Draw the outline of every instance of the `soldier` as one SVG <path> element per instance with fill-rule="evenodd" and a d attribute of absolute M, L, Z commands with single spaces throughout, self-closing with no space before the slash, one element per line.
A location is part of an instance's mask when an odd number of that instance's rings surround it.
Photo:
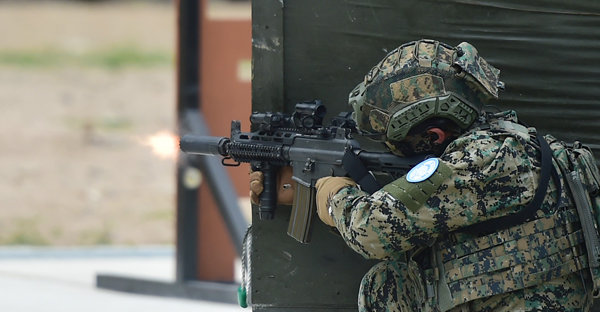
<path fill-rule="evenodd" d="M 489 101 L 496 98 L 503 85 L 498 79 L 499 71 L 484 60 L 473 46 L 464 42 L 454 47 L 429 39 L 405 44 L 392 51 L 367 74 L 362 82 L 350 93 L 349 102 L 354 111 L 354 118 L 361 133 L 383 143 L 398 156 L 427 155 L 426 159 L 401 178 L 388 184 L 373 194 L 364 193 L 349 177 L 324 177 L 316 183 L 318 215 L 324 223 L 336 227 L 348 246 L 366 258 L 383 260 L 367 272 L 360 283 L 359 311 L 584 311 L 590 308 L 597 275 L 597 260 L 588 255 L 598 242 L 598 234 L 594 224 L 591 231 L 582 230 L 582 208 L 591 216 L 593 208 L 599 209 L 597 193 L 600 178 L 591 153 L 580 145 L 568 146 L 550 136 L 543 137 L 533 128 L 521 125 L 514 111 L 488 113 L 483 108 Z M 262 188 L 261 172 L 251 173 L 251 189 L 255 201 Z M 594 196 L 566 180 L 571 171 L 580 174 L 583 184 Z M 289 202 L 291 195 L 281 192 L 280 201 Z M 282 185 L 290 177 L 288 172 L 282 174 Z"/>

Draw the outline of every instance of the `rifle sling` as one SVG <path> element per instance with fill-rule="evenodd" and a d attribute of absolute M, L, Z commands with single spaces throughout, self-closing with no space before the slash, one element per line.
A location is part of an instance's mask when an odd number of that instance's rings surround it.
<path fill-rule="evenodd" d="M 541 173 L 537 190 L 531 202 L 526 206 L 516 213 L 488 220 L 465 227 L 458 230 L 460 232 L 464 232 L 474 234 L 486 234 L 514 226 L 525 222 L 535 217 L 537 210 L 539 210 L 544 201 L 547 191 L 551 174 L 560 195 L 562 188 L 558 174 L 552 162 L 552 152 L 549 145 L 545 139 L 538 133 L 536 137 L 541 149 Z"/>

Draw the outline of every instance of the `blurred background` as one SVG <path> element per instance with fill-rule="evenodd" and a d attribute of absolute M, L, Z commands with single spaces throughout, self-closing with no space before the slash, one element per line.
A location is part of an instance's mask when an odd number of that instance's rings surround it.
<path fill-rule="evenodd" d="M 12 290 L 0 295 L 0 309 L 14 311 L 48 311 L 48 304 L 63 302 L 58 311 L 68 311 L 69 304 L 61 299 L 60 287 L 81 286 L 91 293 L 103 292 L 94 288 L 95 274 L 101 271 L 151 277 L 168 281 L 175 278 L 176 160 L 177 155 L 176 86 L 177 3 L 169 0 L 107 1 L 76 0 L 50 1 L 17 0 L 0 2 L 0 151 L 0 288 Z M 250 1 L 209 0 L 207 14 L 212 19 L 250 19 Z M 116 305 L 113 310 L 119 311 L 119 306 L 131 311 L 140 307 L 158 311 L 170 308 L 197 310 L 200 303 L 189 301 L 161 307 L 154 297 L 144 297 L 139 301 Z M 34 304 L 26 300 L 34 282 L 57 290 L 42 298 L 47 299 Z M 237 67 L 242 79 L 250 80 L 250 60 Z M 99 311 L 105 311 L 108 298 L 102 297 Z M 211 308 L 221 311 L 221 307 L 215 303 Z M 81 308 L 76 302 L 71 304 L 75 308 Z"/>
<path fill-rule="evenodd" d="M 182 117 L 197 115 L 199 105 L 211 135 L 228 136 L 232 119 L 239 119 L 246 132 L 250 113 L 252 32 L 250 0 L 0 0 L 0 281 L 0 311 L 240 311 L 234 301 L 240 278 L 239 246 L 243 236 L 228 234 L 207 184 L 198 173 L 198 164 L 178 152 L 177 136 L 186 130 Z M 499 64 L 510 86 L 507 103 L 523 112 L 523 117 L 540 120 L 541 129 L 555 129 L 571 141 L 583 133 L 586 143 L 597 143 L 593 80 L 596 41 L 597 9 L 591 3 L 567 5 L 556 1 L 500 6 L 479 5 L 458 1 L 433 1 L 450 9 L 403 20 L 396 29 L 387 27 L 378 20 L 397 21 L 392 6 L 400 12 L 431 12 L 428 1 L 391 2 L 375 7 L 352 1 L 322 2 L 287 1 L 287 59 L 283 61 L 283 17 L 277 14 L 283 2 L 268 1 L 255 12 L 259 37 L 254 48 L 257 65 L 255 109 L 264 110 L 313 97 L 343 108 L 347 93 L 389 46 L 422 37 L 457 43 L 461 35 L 473 40 L 482 51 L 498 51 L 490 61 Z M 263 269 L 253 272 L 257 295 L 261 286 L 286 292 L 262 292 L 254 302 L 287 306 L 330 301 L 333 297 L 355 304 L 350 271 L 360 278 L 364 270 L 346 270 L 335 261 L 348 257 L 340 240 L 338 248 L 326 241 L 309 249 L 290 241 L 277 227 L 284 222 L 267 225 L 262 238 L 277 232 L 273 239 L 256 239 L 253 253 Z M 235 198 L 246 217 L 242 229 L 248 220 L 247 167 L 240 168 L 226 196 Z M 326 290 L 295 281 L 295 273 L 314 283 L 339 271 L 343 281 Z M 465 19 L 463 10 L 488 18 L 488 22 Z M 586 53 L 563 48 L 573 42 L 588 48 Z M 185 41 L 178 40 L 178 24 L 186 31 Z M 161 293 L 167 296 L 145 296 L 138 293 Z M 297 288 L 312 296 L 294 295 Z M 279 256 L 261 259 L 261 252 Z M 187 64 L 177 67 L 183 53 Z M 185 300 L 172 297 L 194 297 L 201 300 Z M 557 58 L 567 60 L 555 67 Z M 342 56 L 331 63 L 331 55 Z M 568 113 L 556 115 L 555 108 Z M 285 66 L 288 79 L 282 79 Z"/>
<path fill-rule="evenodd" d="M 174 104 L 175 11 L 171 1 L 21 1 L 0 1 L 0 57 L 1 153 L 0 170 L 5 187 L 0 189 L 3 207 L 0 211 L 0 245 L 67 246 L 109 244 L 173 244 L 174 196 L 175 117 Z"/>

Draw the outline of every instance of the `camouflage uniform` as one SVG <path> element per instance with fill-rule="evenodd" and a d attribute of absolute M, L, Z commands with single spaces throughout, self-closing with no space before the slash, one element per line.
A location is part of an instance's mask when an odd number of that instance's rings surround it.
<path fill-rule="evenodd" d="M 553 263 L 549 259 L 561 264 L 578 257 L 583 242 L 579 237 L 566 247 L 558 247 L 551 244 L 562 239 L 575 237 L 575 230 L 564 228 L 573 220 L 556 225 L 550 234 L 538 228 L 573 205 L 564 188 L 559 195 L 557 186 L 551 181 L 542 205 L 537 212 L 537 222 L 491 235 L 512 234 L 513 241 L 500 242 L 505 249 L 512 243 L 519 249 L 518 258 L 490 265 L 505 265 L 503 270 L 490 270 L 488 261 L 496 261 L 507 255 L 498 253 L 495 245 L 474 247 L 473 251 L 463 252 L 461 242 L 488 243 L 482 239 L 474 240 L 477 235 L 459 232 L 462 227 L 516 212 L 532 200 L 539 183 L 540 167 L 539 149 L 531 138 L 535 136 L 535 128 L 511 130 L 511 126 L 495 130 L 475 125 L 449 144 L 439 159 L 439 168 L 417 191 L 403 178 L 370 195 L 355 187 L 345 187 L 330 199 L 331 214 L 338 230 L 351 248 L 366 258 L 384 260 L 369 271 L 363 279 L 359 296 L 360 311 L 435 311 L 440 309 L 427 284 L 431 277 L 432 254 L 445 259 L 446 278 L 457 280 L 451 286 L 466 280 L 462 290 L 453 293 L 455 300 L 452 311 L 519 311 L 542 310 L 579 311 L 588 310 L 592 302 L 589 292 L 592 288 L 583 284 L 590 278 L 580 265 L 553 271 L 546 271 Z M 517 124 L 517 115 L 511 111 L 488 116 L 487 124 Z M 476 284 L 487 276 L 501 284 L 497 292 L 492 282 Z M 545 254 L 554 247 L 562 258 L 557 260 Z M 525 227 L 533 228 L 536 235 L 527 236 Z M 476 256 L 472 262 L 460 262 L 469 257 Z M 469 280 L 470 275 L 477 275 L 478 280 Z M 545 248 L 536 250 L 536 243 Z M 423 252 L 430 253 L 425 257 L 419 257 Z M 553 144 L 554 154 L 560 153 Z M 521 270 L 519 275 L 515 273 L 517 266 Z M 537 258 L 544 258 L 545 262 L 538 262 Z"/>
<path fill-rule="evenodd" d="M 419 164 L 406 175 L 370 195 L 355 187 L 343 187 L 329 197 L 327 203 L 332 220 L 349 246 L 366 258 L 383 260 L 363 277 L 359 299 L 360 311 L 434 311 L 465 310 L 481 311 L 550 310 L 576 311 L 589 309 L 592 293 L 600 295 L 600 239 L 597 228 L 600 223 L 600 175 L 588 150 L 576 144 L 570 147 L 548 136 L 544 139 L 533 129 L 520 125 L 513 111 L 488 115 L 481 110 L 505 86 L 499 79 L 500 71 L 485 61 L 471 44 L 464 42 L 455 47 L 436 41 L 425 39 L 404 44 L 391 52 L 373 68 L 349 95 L 349 103 L 353 108 L 353 117 L 361 133 L 385 144 L 392 152 L 401 156 L 424 153 L 438 155 Z"/>

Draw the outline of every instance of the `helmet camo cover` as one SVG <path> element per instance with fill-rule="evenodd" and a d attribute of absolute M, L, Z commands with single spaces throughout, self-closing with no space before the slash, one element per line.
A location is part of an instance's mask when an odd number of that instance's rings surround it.
<path fill-rule="evenodd" d="M 405 44 L 392 51 L 367 74 L 364 80 L 350 93 L 349 102 L 354 110 L 354 117 L 360 130 L 367 134 L 376 134 L 385 136 L 385 140 L 398 141 L 403 140 L 414 126 L 430 118 L 438 117 L 450 119 L 463 129 L 467 128 L 476 120 L 484 103 L 490 99 L 498 97 L 498 88 L 504 86 L 498 79 L 499 71 L 479 56 L 477 50 L 468 43 L 464 42 L 454 47 L 435 41 L 426 39 Z"/>

